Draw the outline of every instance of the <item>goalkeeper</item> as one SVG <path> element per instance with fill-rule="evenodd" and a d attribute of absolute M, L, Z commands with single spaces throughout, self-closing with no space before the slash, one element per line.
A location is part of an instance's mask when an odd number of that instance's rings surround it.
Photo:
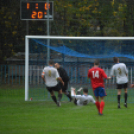
<path fill-rule="evenodd" d="M 64 83 L 64 86 L 60 81 L 59 84 L 62 89 L 62 91 L 69 99 L 71 103 L 72 97 L 71 99 L 70 92 L 68 90 L 69 76 L 68 77 L 67 73 L 64 68 L 63 68 L 59 65 L 61 64 L 55 63 L 55 67 L 57 68 L 58 72 Z"/>
<path fill-rule="evenodd" d="M 77 90 L 77 94 L 78 94 L 80 95 L 76 95 L 75 90 L 75 88 L 71 87 L 71 95 L 74 100 L 74 104 L 80 106 L 86 105 L 90 102 L 94 103 L 95 105 L 95 101 L 94 98 L 90 95 L 88 95 L 88 88 L 79 88 L 81 89 Z M 83 95 L 81 95 L 81 91 L 83 90 Z"/>

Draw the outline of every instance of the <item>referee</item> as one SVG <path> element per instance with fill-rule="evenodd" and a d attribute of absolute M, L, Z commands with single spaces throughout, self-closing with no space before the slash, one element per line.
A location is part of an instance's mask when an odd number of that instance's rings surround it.
<path fill-rule="evenodd" d="M 69 77 L 67 74 L 67 73 L 64 68 L 61 67 L 59 63 L 55 63 L 55 67 L 56 67 L 58 71 L 60 76 L 62 79 L 64 83 L 64 86 L 60 81 L 59 83 L 62 89 L 62 92 L 70 99 L 70 103 L 72 99 L 70 93 L 67 89 L 68 89 Z"/>

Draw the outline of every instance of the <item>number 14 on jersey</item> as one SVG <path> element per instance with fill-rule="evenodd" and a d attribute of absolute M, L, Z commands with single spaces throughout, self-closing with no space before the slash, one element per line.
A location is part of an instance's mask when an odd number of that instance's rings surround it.
<path fill-rule="evenodd" d="M 99 78 L 99 71 L 92 71 L 93 78 L 96 78 L 94 77 Z"/>

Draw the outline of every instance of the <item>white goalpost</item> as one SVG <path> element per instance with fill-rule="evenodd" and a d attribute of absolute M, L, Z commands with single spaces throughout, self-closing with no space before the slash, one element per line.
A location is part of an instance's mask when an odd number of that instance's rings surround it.
<path fill-rule="evenodd" d="M 39 55 L 41 58 L 42 54 L 44 57 L 43 62 L 48 61 L 48 56 L 46 60 L 46 58 L 44 55 L 51 49 L 52 49 L 53 53 L 51 56 L 51 51 L 50 53 L 50 57 L 52 56 L 54 59 L 56 56 L 55 55 L 59 55 L 61 56 L 63 60 L 61 62 L 58 57 L 56 60 L 62 63 L 67 64 L 67 67 L 65 66 L 67 68 L 71 78 L 72 83 L 78 84 L 83 82 L 83 84 L 85 79 L 86 81 L 86 72 L 89 66 L 88 67 L 88 63 L 89 61 L 92 65 L 92 59 L 99 58 L 104 61 L 105 66 L 110 66 L 112 61 L 111 62 L 110 52 L 117 55 L 118 56 L 122 56 L 123 55 L 125 57 L 121 57 L 123 62 L 124 58 L 126 62 L 128 57 L 130 57 L 130 59 L 129 63 L 130 65 L 134 61 L 134 57 L 133 53 L 130 55 L 122 52 L 125 52 L 126 45 L 132 45 L 134 42 L 134 37 L 74 37 L 54 36 L 42 36 L 26 35 L 25 38 L 25 101 L 29 101 L 30 97 L 33 97 L 29 95 L 30 90 L 29 89 L 29 80 L 31 84 L 32 83 L 33 90 L 30 92 L 34 93 L 34 96 L 38 95 L 36 94 L 36 89 L 40 88 L 40 87 L 36 85 L 39 85 L 44 83 L 40 80 L 41 70 L 42 72 L 41 68 L 43 67 L 39 61 L 40 59 L 37 60 L 38 64 L 37 69 L 36 68 L 34 72 L 31 68 L 32 73 L 30 73 L 30 62 L 29 64 L 30 59 L 29 56 L 31 52 L 30 51 L 32 48 L 32 54 L 37 53 L 35 54 Z M 133 75 L 134 71 L 133 72 L 133 67 L 130 66 L 129 71 L 129 78 L 131 83 L 132 83 L 134 79 Z M 46 48 L 46 53 L 43 55 L 42 48 L 39 51 L 40 47 L 37 49 L 39 43 L 40 44 L 42 45 L 40 46 Z M 102 54 L 100 58 L 101 51 L 100 53 L 99 49 L 102 47 L 102 53 L 104 50 L 103 49 L 106 49 L 106 55 Z M 64 49 L 62 53 L 62 48 L 59 48 L 58 45 L 62 45 L 61 44 L 67 48 L 67 52 Z M 119 41 L 120 46 L 116 45 L 116 49 L 114 51 L 113 41 L 117 41 L 114 43 L 118 44 Z M 48 48 L 47 43 L 48 42 L 45 42 L 48 38 L 50 41 L 50 45 Z M 91 52 L 96 49 L 98 50 L 94 52 L 94 53 L 91 54 Z M 75 76 L 76 75 L 73 75 L 74 72 L 79 74 Z M 52 47 L 51 45 L 51 41 L 54 42 Z M 125 48 L 121 49 L 121 44 Z M 84 74 L 82 68 L 86 70 Z M 36 44 L 37 45 L 34 49 L 34 44 Z M 43 93 L 44 91 L 40 92 L 39 95 Z M 85 43 L 86 44 L 86 48 L 84 49 L 84 48 Z M 104 42 L 106 46 L 101 46 L 103 45 Z M 105 47 L 109 45 L 108 49 Z M 69 58 L 64 56 L 70 56 Z M 30 60 L 34 61 L 34 58 Z M 114 83 L 114 80 L 112 80 L 112 83 Z M 31 43 L 30 40 L 34 41 Z M 43 40 L 45 40 L 44 43 L 43 45 Z M 57 51 L 57 53 L 55 54 L 54 52 Z M 88 81 L 86 84 L 89 85 Z M 109 60 L 104 60 L 107 58 Z M 32 44 L 32 47 L 29 45 Z M 35 86 L 37 87 L 35 89 L 34 85 Z M 33 79 L 33 83 L 31 82 Z M 96 47 L 97 48 L 94 48 L 92 47 Z M 61 42 L 63 42 L 65 43 L 61 43 Z M 98 43 L 101 42 L 101 44 Z M 97 44 L 98 45 L 98 49 L 97 46 Z M 36 49 L 36 51 L 33 50 Z M 117 53 L 119 51 L 118 55 Z M 34 65 L 34 63 L 31 64 Z M 77 66 L 74 65 L 78 64 L 77 65 Z M 61 39 L 62 41 L 60 42 Z M 79 43 L 81 42 L 82 44 Z M 68 48 L 71 47 L 70 49 Z M 87 51 L 92 51 L 90 52 Z M 110 65 L 109 63 L 110 60 Z"/>

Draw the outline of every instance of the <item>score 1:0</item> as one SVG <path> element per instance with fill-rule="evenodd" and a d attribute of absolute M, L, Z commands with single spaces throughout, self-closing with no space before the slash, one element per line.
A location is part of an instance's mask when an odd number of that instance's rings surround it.
<path fill-rule="evenodd" d="M 47 10 L 48 10 L 48 9 L 48 5 L 50 10 L 50 2 L 49 5 L 47 4 L 49 3 L 45 3 L 44 5 L 44 9 Z M 27 3 L 27 9 L 30 9 L 30 3 Z M 38 3 L 36 3 L 35 6 L 36 9 L 38 9 Z"/>

